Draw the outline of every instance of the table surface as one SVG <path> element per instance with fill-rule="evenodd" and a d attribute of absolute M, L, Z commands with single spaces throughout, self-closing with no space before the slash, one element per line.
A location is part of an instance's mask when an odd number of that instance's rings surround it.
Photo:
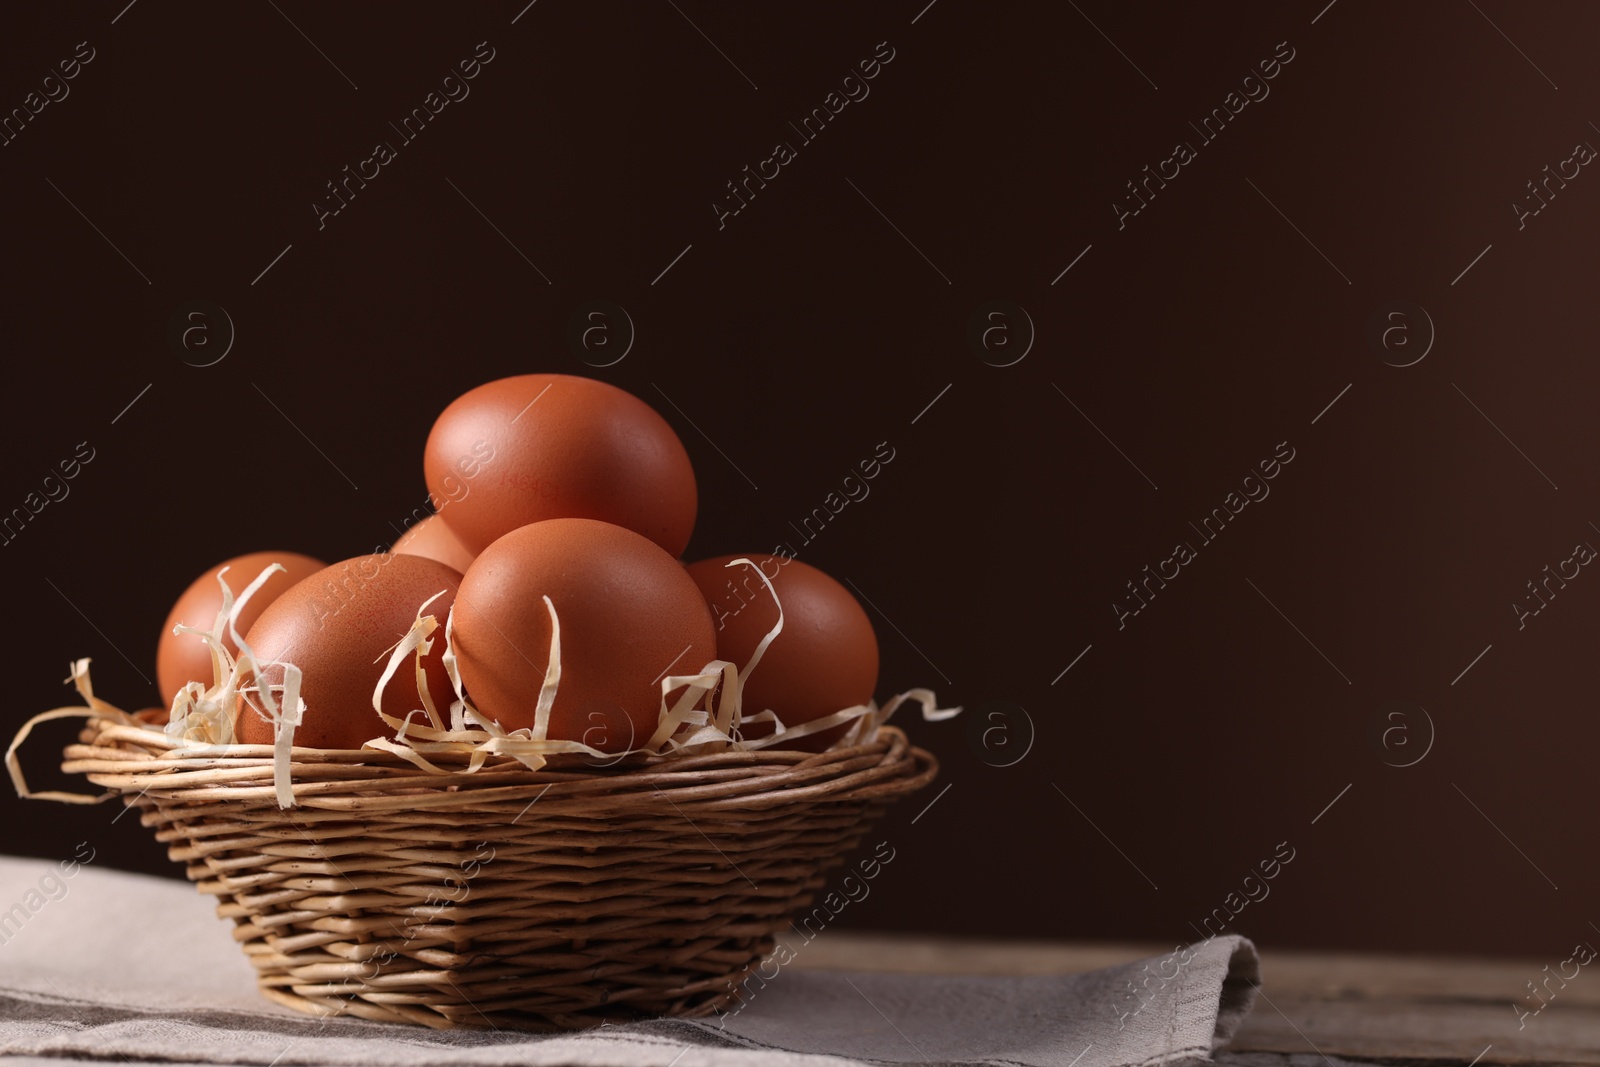
<path fill-rule="evenodd" d="M 1561 962 L 1275 950 L 1258 945 L 1262 971 L 1261 996 L 1230 1046 L 1228 1059 L 1247 1053 L 1249 1064 L 1289 1066 L 1289 1056 L 1316 1055 L 1354 1061 L 1426 1061 L 1431 1064 L 1600 1064 L 1600 978 L 1583 970 L 1562 988 L 1553 978 L 1547 1006 L 1519 1022 L 1515 1005 L 1534 1004 L 1527 982 L 1542 983 L 1547 962 L 1553 975 Z M 809 944 L 793 965 L 809 968 L 934 974 L 1049 975 L 1083 972 L 1168 953 L 1173 946 L 980 941 L 836 932 Z"/>

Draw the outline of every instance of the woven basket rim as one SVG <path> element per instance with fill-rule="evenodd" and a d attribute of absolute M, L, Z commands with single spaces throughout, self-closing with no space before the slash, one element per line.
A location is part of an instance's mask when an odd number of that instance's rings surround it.
<path fill-rule="evenodd" d="M 396 755 L 378 750 L 290 749 L 290 777 L 297 806 L 346 810 L 458 807 L 513 800 L 525 795 L 603 805 L 634 802 L 669 790 L 677 802 L 792 803 L 804 801 L 887 799 L 911 793 L 934 780 L 939 764 L 929 752 L 911 745 L 900 728 L 884 724 L 870 743 L 816 753 L 770 748 L 631 758 L 603 767 L 558 757 L 536 772 L 509 757 L 492 758 L 475 771 L 466 770 L 464 757 L 436 762 L 461 764 L 461 768 L 427 772 Z M 65 747 L 62 770 L 82 774 L 112 795 L 226 802 L 230 800 L 271 801 L 274 792 L 271 746 L 231 745 L 189 746 L 151 728 L 97 718 L 85 726 L 78 743 Z"/>

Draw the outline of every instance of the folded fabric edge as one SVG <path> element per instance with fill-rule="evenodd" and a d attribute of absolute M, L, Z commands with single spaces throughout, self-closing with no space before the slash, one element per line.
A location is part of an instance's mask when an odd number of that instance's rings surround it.
<path fill-rule="evenodd" d="M 1253 1008 L 1260 982 L 1260 967 L 1258 954 L 1252 942 L 1245 938 L 1236 936 L 1219 992 L 1216 1027 L 1211 1048 L 1215 1051 L 1229 1043 L 1243 1021 Z"/>

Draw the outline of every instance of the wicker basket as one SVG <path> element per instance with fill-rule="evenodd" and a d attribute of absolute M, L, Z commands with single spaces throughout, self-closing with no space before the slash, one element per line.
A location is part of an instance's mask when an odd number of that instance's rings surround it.
<path fill-rule="evenodd" d="M 99 717 L 66 752 L 64 770 L 84 774 L 134 807 L 202 891 L 211 894 L 253 964 L 264 996 L 300 1011 L 428 1025 L 570 1029 L 647 1015 L 707 1015 L 737 1000 L 737 985 L 775 945 L 774 935 L 821 890 L 827 870 L 841 863 L 892 801 L 931 782 L 937 762 L 887 725 L 870 744 L 817 754 L 766 749 L 531 772 L 513 762 L 429 775 L 386 753 L 293 749 L 294 808 L 280 809 L 274 794 L 270 749 L 228 745 L 223 756 L 174 754 L 175 739 L 124 721 Z"/>

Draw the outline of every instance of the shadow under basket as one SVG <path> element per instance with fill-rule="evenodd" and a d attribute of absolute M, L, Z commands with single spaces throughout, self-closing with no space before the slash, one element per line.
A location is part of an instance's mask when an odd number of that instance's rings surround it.
<path fill-rule="evenodd" d="M 513 761 L 431 775 L 388 753 L 293 749 L 294 808 L 277 806 L 269 750 L 256 746 L 214 746 L 206 756 L 174 755 L 176 741 L 159 732 L 97 718 L 66 751 L 64 767 L 121 796 L 204 893 L 212 894 L 255 969 L 263 995 L 296 1010 L 447 1028 L 472 1026 L 567 1030 L 653 1015 L 706 1016 L 737 1001 L 737 986 L 775 946 L 775 933 L 815 900 L 829 869 L 842 863 L 892 802 L 931 782 L 938 764 L 894 726 L 882 726 L 873 743 L 819 754 L 766 750 L 634 760 L 611 767 L 525 768 Z"/>

